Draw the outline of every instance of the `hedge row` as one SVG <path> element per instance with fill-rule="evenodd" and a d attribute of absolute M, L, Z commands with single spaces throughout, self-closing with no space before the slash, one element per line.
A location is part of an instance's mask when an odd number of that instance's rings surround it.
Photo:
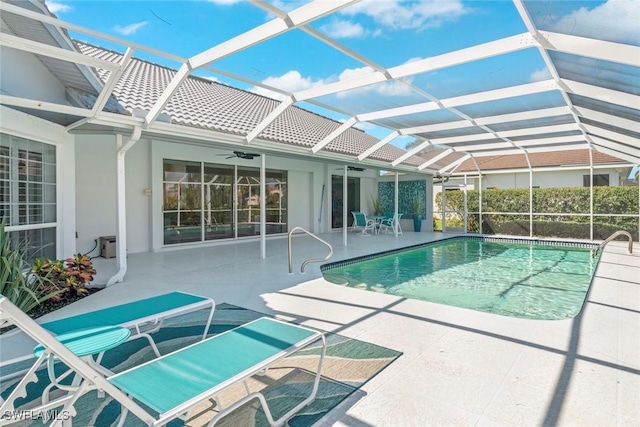
<path fill-rule="evenodd" d="M 533 212 L 550 213 L 564 213 L 570 215 L 556 216 L 534 216 L 533 235 L 549 237 L 589 238 L 589 216 L 576 216 L 571 214 L 589 214 L 590 188 L 572 187 L 570 188 L 549 188 L 533 189 Z M 492 189 L 483 191 L 483 212 L 507 212 L 518 213 L 522 215 L 509 215 L 487 214 L 483 215 L 483 233 L 493 234 L 529 235 L 529 218 L 528 214 L 529 210 L 529 189 Z M 594 214 L 623 214 L 638 215 L 639 211 L 638 187 L 594 187 Z M 629 231 L 638 241 L 638 217 L 594 217 L 594 239 L 603 239 L 620 229 Z M 463 211 L 463 191 L 447 191 L 447 210 Z M 467 191 L 467 200 L 468 212 L 478 212 L 479 191 L 475 190 Z M 468 218 L 468 229 L 472 232 L 479 232 L 479 216 L 471 214 Z M 437 211 L 441 210 L 441 200 L 439 192 L 436 196 Z"/>

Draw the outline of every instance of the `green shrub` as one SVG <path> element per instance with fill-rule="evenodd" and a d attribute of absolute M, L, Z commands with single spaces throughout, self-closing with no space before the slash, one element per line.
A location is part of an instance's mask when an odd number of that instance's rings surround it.
<path fill-rule="evenodd" d="M 34 273 L 27 260 L 24 247 L 12 244 L 9 233 L 5 231 L 5 221 L 4 217 L 0 223 L 0 293 L 6 297 L 19 308 L 25 312 L 28 312 L 45 301 L 56 296 L 60 292 L 52 287 L 50 281 Z"/>
<path fill-rule="evenodd" d="M 548 216 L 543 219 L 534 215 L 533 235 L 548 237 L 589 238 L 589 216 L 578 216 L 570 214 L 588 214 L 590 210 L 590 189 L 586 187 L 569 187 L 565 188 L 537 188 L 532 191 L 533 212 L 546 213 L 564 213 L 569 215 L 561 216 Z M 594 187 L 594 214 L 624 214 L 637 215 L 639 207 L 637 187 L 622 187 Z M 525 214 L 529 212 L 529 189 L 498 189 L 484 190 L 482 194 L 483 204 L 483 212 L 508 212 Z M 483 232 L 489 234 L 529 235 L 529 215 L 510 215 L 488 214 L 483 216 Z M 594 217 L 594 239 L 604 239 L 614 232 L 620 229 L 628 231 L 638 240 L 638 219 L 630 217 L 612 217 Z M 464 205 L 463 192 L 459 191 L 447 192 L 447 210 L 463 211 Z M 467 202 L 468 212 L 479 212 L 479 191 L 470 189 L 467 193 Z M 468 232 L 479 232 L 479 214 L 468 214 Z M 437 210 L 441 210 L 441 199 L 439 193 L 436 197 Z"/>

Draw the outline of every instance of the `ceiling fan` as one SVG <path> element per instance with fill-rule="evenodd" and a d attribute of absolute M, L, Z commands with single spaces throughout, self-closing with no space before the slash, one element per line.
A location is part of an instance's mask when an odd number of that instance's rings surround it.
<path fill-rule="evenodd" d="M 238 158 L 244 159 L 248 159 L 250 160 L 260 156 L 260 154 L 240 151 L 233 151 L 233 154 L 229 155 L 227 155 L 226 159 L 230 159 L 235 157 Z M 226 155 L 224 154 L 218 154 L 221 155 Z"/>
<path fill-rule="evenodd" d="M 366 170 L 366 168 L 355 166 L 347 166 L 347 170 L 350 171 L 354 171 L 361 172 L 365 170 Z M 337 168 L 334 170 L 341 170 L 344 168 Z"/>

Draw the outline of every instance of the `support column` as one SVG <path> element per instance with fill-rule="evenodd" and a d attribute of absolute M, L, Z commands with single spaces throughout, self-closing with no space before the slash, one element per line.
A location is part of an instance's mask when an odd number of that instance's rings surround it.
<path fill-rule="evenodd" d="M 398 172 L 395 172 L 394 183 L 394 216 L 397 220 L 398 221 L 394 221 L 394 234 L 397 238 L 398 234 L 399 218 L 398 216 L 399 212 L 398 213 L 399 205 L 399 176 Z"/>
<path fill-rule="evenodd" d="M 266 155 L 263 153 L 261 156 L 260 181 L 260 238 L 261 258 L 264 259 L 266 258 Z"/>
<path fill-rule="evenodd" d="M 479 233 L 483 235 L 483 214 L 482 183 L 482 175 L 480 174 L 478 179 L 479 191 L 479 201 L 478 199 L 479 206 L 478 204 L 479 212 Z"/>
<path fill-rule="evenodd" d="M 593 179 L 593 154 L 592 149 L 589 149 L 589 153 L 590 181 L 590 214 L 589 218 L 590 226 L 590 240 L 593 240 L 594 235 L 593 230 L 593 225 L 594 221 L 593 220 L 594 202 Z"/>
<path fill-rule="evenodd" d="M 348 187 L 347 183 L 348 177 L 347 178 L 348 168 L 345 163 L 343 171 L 343 244 L 346 248 L 347 244 L 347 234 L 348 230 L 347 221 L 348 217 L 347 212 L 347 191 Z"/>
<path fill-rule="evenodd" d="M 463 220 L 464 234 L 467 234 L 468 226 L 468 203 L 467 196 L 468 198 L 467 189 L 467 174 L 464 174 L 464 199 L 463 216 Z"/>

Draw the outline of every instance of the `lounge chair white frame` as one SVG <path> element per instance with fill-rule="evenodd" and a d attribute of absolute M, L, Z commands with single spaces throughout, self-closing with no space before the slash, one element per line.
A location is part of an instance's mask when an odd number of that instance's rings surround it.
<path fill-rule="evenodd" d="M 208 319 L 203 332 L 202 339 L 206 339 L 215 309 L 215 302 L 212 298 L 176 291 L 134 301 L 44 323 L 41 326 L 55 335 L 65 334 L 80 329 L 108 326 L 120 326 L 131 330 L 131 334 L 128 340 L 143 338 L 147 339 L 156 356 L 160 357 L 160 352 L 151 335 L 161 329 L 165 320 L 173 317 L 200 310 L 209 309 Z M 34 355 L 30 354 L 0 362 L 0 367 L 6 366 L 32 359 Z M 0 380 L 6 380 L 23 374 L 27 370 L 22 370 L 3 376 Z M 116 311 L 125 312 L 125 317 L 120 316 L 115 321 L 110 314 Z M 145 307 L 145 315 L 140 315 L 141 307 Z M 161 301 L 171 301 L 171 305 L 161 304 Z M 178 303 L 181 299 L 189 299 L 184 304 Z"/>
<path fill-rule="evenodd" d="M 37 408 L 41 412 L 62 406 L 60 413 L 76 416 L 74 405 L 78 398 L 89 391 L 97 389 L 109 395 L 121 404 L 122 410 L 118 425 L 122 426 L 129 411 L 149 426 L 161 426 L 178 417 L 188 416 L 190 410 L 206 400 L 213 399 L 218 403 L 217 395 L 231 385 L 241 381 L 245 384 L 246 396 L 226 408 L 220 408 L 218 414 L 208 423 L 209 427 L 248 401 L 257 398 L 264 409 L 267 419 L 272 426 L 281 426 L 290 417 L 314 400 L 317 392 L 326 350 L 325 337 L 321 332 L 271 319 L 263 318 L 218 335 L 212 337 L 107 378 L 88 363 L 75 354 L 40 325 L 19 309 L 5 297 L 0 295 L 0 327 L 7 323 L 12 323 L 46 348 L 40 358 L 56 357 L 81 377 L 78 388 L 61 397 Z M 275 322 L 297 331 L 304 331 L 306 336 L 293 344 L 246 368 L 241 372 L 213 385 L 210 389 L 184 400 L 173 408 L 155 416 L 149 412 L 128 395 L 136 393 L 124 387 L 120 388 L 113 384 L 124 377 L 137 374 L 150 367 L 180 372 L 180 368 L 176 366 L 168 367 L 171 357 L 180 357 L 183 352 L 196 350 L 201 346 L 211 346 L 215 340 L 224 339 L 225 334 L 230 334 L 243 328 L 248 331 L 250 324 L 264 320 Z M 318 340 L 322 341 L 322 349 L 311 395 L 277 420 L 274 420 L 263 395 L 259 392 L 250 392 L 246 382 L 249 377 L 262 372 L 274 363 Z M 12 413 L 17 395 L 16 389 L 0 407 L 0 413 Z M 35 369 L 31 369 L 21 382 L 27 384 L 35 380 Z M 227 348 L 224 356 L 230 360 L 242 355 L 234 355 L 234 348 Z M 16 421 L 8 419 L 0 419 L 0 426 L 8 425 Z M 63 419 L 54 419 L 50 426 L 58 426 L 63 423 Z M 207 369 L 216 370 L 217 364 L 212 362 Z M 184 371 L 185 382 L 189 377 L 190 371 Z M 276 335 L 265 339 L 278 339 Z"/>

